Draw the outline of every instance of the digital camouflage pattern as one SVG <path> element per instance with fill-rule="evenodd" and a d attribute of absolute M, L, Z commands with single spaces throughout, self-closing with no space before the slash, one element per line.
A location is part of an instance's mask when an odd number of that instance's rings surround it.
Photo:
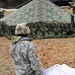
<path fill-rule="evenodd" d="M 30 29 L 25 23 L 21 23 L 17 25 L 15 29 L 15 33 L 16 35 L 19 34 L 30 34 Z"/>
<path fill-rule="evenodd" d="M 13 62 L 15 67 L 16 73 L 16 75 L 43 75 L 42 66 L 42 65 L 38 56 L 34 51 L 37 50 L 35 46 L 33 45 L 34 44 L 26 40 L 31 40 L 28 38 L 21 38 L 21 40 L 19 40 L 15 45 L 14 43 L 11 47 L 11 53 L 13 60 Z"/>

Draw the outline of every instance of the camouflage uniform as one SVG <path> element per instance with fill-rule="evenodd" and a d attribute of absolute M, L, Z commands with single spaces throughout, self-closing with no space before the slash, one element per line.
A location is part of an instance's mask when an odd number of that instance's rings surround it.
<path fill-rule="evenodd" d="M 37 50 L 33 44 L 33 43 L 29 41 L 31 39 L 27 38 L 21 38 L 17 43 L 12 45 L 11 48 L 11 53 L 15 67 L 16 71 L 16 75 L 43 75 L 42 66 L 39 58 L 38 57 L 37 53 L 33 52 L 36 50 Z"/>

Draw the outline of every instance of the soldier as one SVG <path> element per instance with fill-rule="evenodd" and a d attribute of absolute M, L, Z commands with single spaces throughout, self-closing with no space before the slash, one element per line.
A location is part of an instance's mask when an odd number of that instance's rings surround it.
<path fill-rule="evenodd" d="M 11 47 L 11 53 L 12 57 L 16 72 L 16 75 L 43 75 L 42 66 L 39 58 L 37 54 L 37 50 L 33 43 L 30 41 L 33 39 L 29 37 L 30 31 L 29 27 L 27 26 L 23 23 L 19 24 L 18 24 L 15 29 L 15 35 L 16 35 L 13 40 Z"/>

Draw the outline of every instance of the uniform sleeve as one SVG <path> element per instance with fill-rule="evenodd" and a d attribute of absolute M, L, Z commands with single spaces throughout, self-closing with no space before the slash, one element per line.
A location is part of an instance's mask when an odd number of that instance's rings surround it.
<path fill-rule="evenodd" d="M 41 62 L 36 52 L 37 52 L 37 50 L 33 44 L 31 42 L 31 44 L 28 50 L 28 57 L 31 63 L 31 67 L 34 71 L 35 75 L 43 75 L 42 66 Z"/>

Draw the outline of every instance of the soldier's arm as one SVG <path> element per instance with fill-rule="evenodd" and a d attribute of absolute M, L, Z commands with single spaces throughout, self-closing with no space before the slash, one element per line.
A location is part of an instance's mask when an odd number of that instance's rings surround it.
<path fill-rule="evenodd" d="M 43 75 L 42 66 L 41 62 L 37 54 L 37 50 L 33 44 L 31 42 L 31 44 L 28 50 L 28 57 L 31 63 L 31 67 L 34 71 L 35 75 Z"/>

